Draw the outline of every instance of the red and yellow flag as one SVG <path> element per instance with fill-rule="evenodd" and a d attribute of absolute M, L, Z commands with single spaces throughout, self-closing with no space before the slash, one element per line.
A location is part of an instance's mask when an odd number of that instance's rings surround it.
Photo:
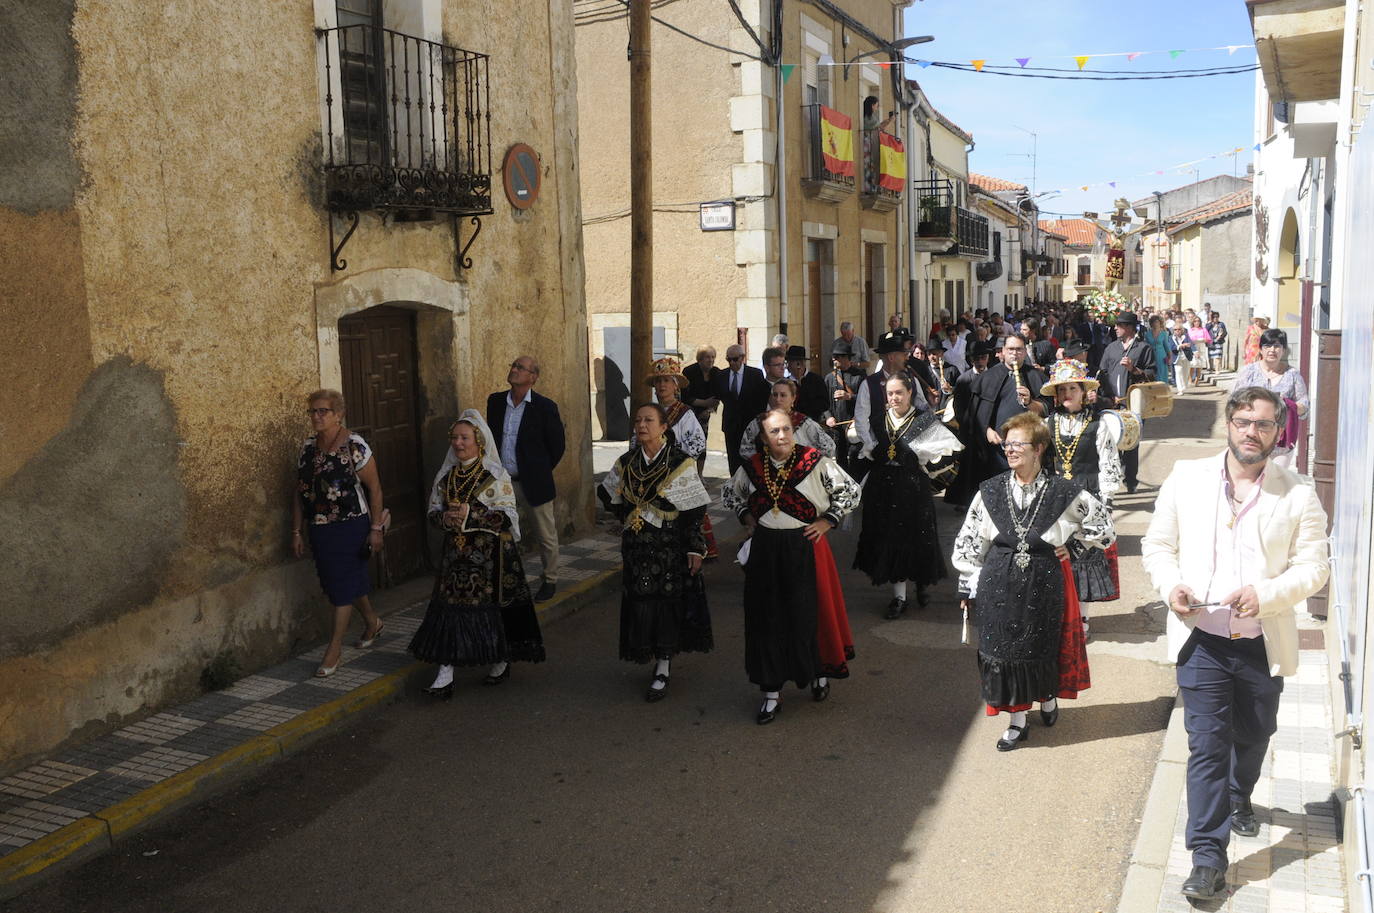
<path fill-rule="evenodd" d="M 880 133 L 879 187 L 898 192 L 904 188 L 906 176 L 904 145 L 899 139 L 886 133 Z"/>
<path fill-rule="evenodd" d="M 854 176 L 855 172 L 854 141 L 851 118 L 825 106 L 820 106 L 820 137 L 825 169 L 833 174 Z"/>

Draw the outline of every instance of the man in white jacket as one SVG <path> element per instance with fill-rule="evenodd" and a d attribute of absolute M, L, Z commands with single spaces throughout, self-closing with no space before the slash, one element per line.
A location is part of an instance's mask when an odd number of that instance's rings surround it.
<path fill-rule="evenodd" d="M 1179 461 L 1162 487 L 1141 549 L 1145 568 L 1171 610 L 1168 620 L 1169 653 L 1175 660 L 1189 742 L 1187 847 L 1192 851 L 1193 868 L 1181 891 L 1190 898 L 1211 899 L 1224 893 L 1230 830 L 1247 837 L 1258 832 L 1250 798 L 1275 727 L 1284 676 L 1295 674 L 1299 660 L 1295 608 L 1321 588 L 1328 575 L 1327 523 L 1314 488 L 1288 469 L 1269 462 L 1285 418 L 1284 401 L 1262 387 L 1235 390 L 1226 406 L 1228 449 L 1204 460 Z"/>

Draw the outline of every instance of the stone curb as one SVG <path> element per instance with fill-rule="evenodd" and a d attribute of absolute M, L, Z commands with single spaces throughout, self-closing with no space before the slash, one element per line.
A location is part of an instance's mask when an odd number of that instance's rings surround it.
<path fill-rule="evenodd" d="M 185 806 L 204 799 L 320 738 L 333 724 L 400 697 L 410 677 L 429 665 L 418 661 L 384 675 L 321 706 L 308 710 L 248 741 L 170 777 L 125 800 L 80 819 L 0 858 L 0 902 L 20 895 L 41 878 L 108 852 L 119 840 Z M 573 614 L 620 588 L 621 568 L 615 567 L 573 584 L 538 609 L 541 624 L 547 624 Z"/>
<path fill-rule="evenodd" d="M 1173 838 L 1179 805 L 1185 787 L 1188 755 L 1187 738 L 1183 723 L 1183 706 L 1179 695 L 1172 709 L 1160 756 L 1141 816 L 1141 822 L 1116 913 L 1157 913 Z"/>

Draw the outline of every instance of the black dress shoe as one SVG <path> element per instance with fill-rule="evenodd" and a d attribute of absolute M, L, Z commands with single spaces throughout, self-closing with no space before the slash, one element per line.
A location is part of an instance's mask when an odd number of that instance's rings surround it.
<path fill-rule="evenodd" d="M 1226 886 L 1225 871 L 1212 867 L 1195 865 L 1181 887 L 1181 893 L 1186 897 L 1203 900 L 1211 900 L 1225 893 Z"/>
<path fill-rule="evenodd" d="M 918 585 L 916 589 L 916 603 L 919 608 L 925 608 L 929 603 L 929 595 L 926 587 Z"/>
<path fill-rule="evenodd" d="M 831 689 L 830 682 L 823 685 L 812 685 L 811 691 L 814 702 L 823 702 L 829 697 Z"/>
<path fill-rule="evenodd" d="M 780 709 L 780 701 L 773 699 L 765 699 L 756 716 L 756 723 L 759 725 L 765 725 L 774 721 Z M 773 709 L 769 710 L 767 705 L 771 702 L 773 705 Z"/>
<path fill-rule="evenodd" d="M 552 598 L 556 592 L 556 582 L 541 577 L 541 584 L 534 596 L 535 602 L 543 602 Z"/>
<path fill-rule="evenodd" d="M 425 689 L 425 692 L 437 699 L 447 701 L 451 701 L 454 693 L 454 683 L 452 682 L 444 686 L 437 688 L 430 687 Z"/>
<path fill-rule="evenodd" d="M 483 680 L 483 684 L 487 686 L 495 686 L 503 683 L 510 678 L 511 670 L 511 664 L 508 662 L 505 668 L 499 675 L 492 675 L 488 674 Z"/>
<path fill-rule="evenodd" d="M 1007 728 L 1016 734 L 1014 739 L 1009 740 L 1004 738 L 999 738 L 996 744 L 997 751 L 1005 752 L 1015 750 L 1022 743 L 1028 740 L 1029 736 L 1029 730 L 1027 726 L 1018 726 L 1012 725 Z"/>
<path fill-rule="evenodd" d="M 1056 700 L 1055 708 L 1051 711 L 1043 710 L 1043 704 L 1039 711 L 1043 725 L 1047 727 L 1053 727 L 1058 721 L 1060 709 Z"/>
<path fill-rule="evenodd" d="M 1133 494 L 1137 492 L 1138 482 L 1127 482 L 1125 487 L 1128 494 Z"/>
<path fill-rule="evenodd" d="M 888 605 L 883 617 L 888 620 L 894 620 L 900 618 L 907 608 L 907 604 L 906 600 L 894 597 Z"/>
<path fill-rule="evenodd" d="M 1259 827 L 1251 803 L 1247 800 L 1233 801 L 1230 822 L 1230 829 L 1239 836 L 1251 837 L 1258 835 Z"/>
<path fill-rule="evenodd" d="M 650 687 L 646 690 L 645 697 L 646 701 L 652 703 L 660 701 L 665 698 L 670 678 L 668 675 L 660 674 L 654 674 Z M 662 681 L 662 687 L 656 689 L 652 685 Z"/>

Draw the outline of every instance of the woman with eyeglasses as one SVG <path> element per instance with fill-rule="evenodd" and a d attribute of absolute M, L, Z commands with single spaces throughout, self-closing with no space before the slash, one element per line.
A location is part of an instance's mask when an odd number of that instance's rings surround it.
<path fill-rule="evenodd" d="M 872 463 L 864 482 L 862 525 L 853 566 L 867 574 L 874 586 L 890 585 L 893 593 L 884 616 L 889 620 L 900 618 L 908 606 L 908 582 L 914 582 L 917 608 L 928 605 L 928 589 L 947 575 L 938 535 L 933 480 L 943 489 L 957 467 L 955 455 L 964 447 L 932 410 L 916 410 L 912 397 L 920 395 L 917 384 L 907 372 L 897 372 L 884 384 L 887 404 L 884 420 L 875 423 L 875 447 L 864 456 Z"/>
<path fill-rule="evenodd" d="M 320 678 L 331 676 L 337 670 L 342 652 L 342 642 L 355 606 L 364 620 L 364 632 L 356 646 L 370 648 L 385 626 L 370 604 L 369 558 L 372 552 L 382 549 L 386 517 L 379 474 L 371 449 L 363 438 L 344 426 L 344 395 L 334 390 L 320 389 L 307 396 L 307 411 L 313 433 L 304 440 L 298 459 L 296 491 L 292 499 L 292 553 L 297 559 L 303 556 L 307 538 L 321 585 L 334 610 L 331 638 L 315 675 Z"/>
<path fill-rule="evenodd" d="M 770 390 L 768 411 L 786 411 L 792 418 L 796 444 L 817 449 L 825 456 L 834 458 L 836 445 L 834 438 L 816 421 L 794 409 L 799 389 L 797 382 L 791 378 L 784 378 L 773 383 Z M 761 424 L 766 412 L 750 422 L 741 437 L 739 453 L 745 462 L 758 452 L 762 435 Z"/>
<path fill-rule="evenodd" d="M 1001 426 L 1002 446 L 1011 469 L 981 484 L 955 541 L 952 562 L 959 573 L 963 610 L 975 613 L 978 630 L 977 660 L 987 715 L 1010 714 L 1009 724 L 995 745 L 999 751 L 1011 751 L 1028 739 L 1027 712 L 1039 701 L 1042 724 L 1053 727 L 1059 717 L 1058 698 L 1073 698 L 1090 686 L 1085 639 L 1081 625 L 1067 546 L 1072 539 L 1090 547 L 1106 549 L 1115 539 L 1110 515 L 1104 505 L 1075 481 L 1048 474 L 1043 465 L 1052 438 L 1047 424 L 1031 412 L 1012 416 Z"/>
<path fill-rule="evenodd" d="M 1287 407 L 1285 427 L 1280 429 L 1280 439 L 1271 456 L 1272 461 L 1289 469 L 1294 469 L 1294 451 L 1300 431 L 1300 422 L 1306 419 L 1310 406 L 1309 392 L 1302 374 L 1289 364 L 1287 336 L 1283 329 L 1265 329 L 1259 339 L 1259 360 L 1246 365 L 1238 372 L 1232 389 L 1239 390 L 1251 386 L 1263 387 L 1283 398 Z"/>

